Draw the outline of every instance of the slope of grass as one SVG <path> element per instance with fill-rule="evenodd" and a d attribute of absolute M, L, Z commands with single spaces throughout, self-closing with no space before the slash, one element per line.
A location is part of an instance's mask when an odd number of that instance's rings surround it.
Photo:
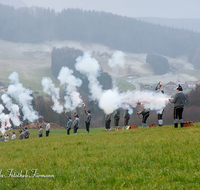
<path fill-rule="evenodd" d="M 1 148 L 0 165 L 1 174 L 0 183 L 1 189 L 97 189 L 199 189 L 200 185 L 200 147 L 199 143 L 200 133 L 200 124 L 195 124 L 194 127 L 180 129 L 175 129 L 171 126 L 141 129 L 119 131 L 115 131 L 103 133 L 98 132 L 89 134 L 81 134 L 68 136 L 65 134 L 55 135 L 53 131 L 48 138 L 34 138 L 26 140 L 20 140 L 5 142 L 1 142 Z M 27 172 L 27 177 L 23 178 L 14 177 L 21 172 L 21 176 Z M 55 175 L 48 178 L 36 177 L 38 175 Z M 8 177 L 11 173 L 9 169 L 13 169 L 12 176 Z M 35 177 L 33 177 L 36 169 L 37 171 Z"/>
<path fill-rule="evenodd" d="M 114 84 L 116 84 L 120 91 L 124 91 L 131 90 L 129 91 L 135 90 L 135 86 L 127 81 L 127 79 L 122 77 L 123 78 L 119 78 L 113 77 L 112 78 L 114 82 Z"/>

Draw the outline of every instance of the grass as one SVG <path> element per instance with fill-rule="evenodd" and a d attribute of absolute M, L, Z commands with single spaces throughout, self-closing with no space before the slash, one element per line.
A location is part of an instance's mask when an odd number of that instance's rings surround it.
<path fill-rule="evenodd" d="M 112 77 L 113 80 L 116 84 L 120 91 L 135 90 L 135 86 L 127 81 L 126 78 L 120 78 Z"/>
<path fill-rule="evenodd" d="M 34 138 L 34 134 L 36 135 L 38 130 L 31 130 L 31 138 L 27 140 L 20 140 L 5 142 L 1 142 L 0 170 L 2 170 L 0 175 L 5 175 L 0 180 L 1 189 L 97 189 L 200 189 L 200 147 L 199 143 L 200 135 L 200 124 L 198 123 L 193 127 L 174 129 L 173 126 L 168 126 L 152 128 L 117 131 L 103 133 L 99 131 L 103 129 L 91 129 L 91 134 L 83 134 L 81 130 L 77 131 L 81 134 L 67 136 L 64 130 L 51 130 L 50 137 Z M 33 176 L 34 171 L 31 169 L 37 169 L 37 174 L 42 175 L 54 175 L 54 178 L 6 178 L 9 174 L 8 169 L 13 169 L 13 173 L 18 173 L 22 170 L 23 175 L 27 171 L 28 176 Z"/>

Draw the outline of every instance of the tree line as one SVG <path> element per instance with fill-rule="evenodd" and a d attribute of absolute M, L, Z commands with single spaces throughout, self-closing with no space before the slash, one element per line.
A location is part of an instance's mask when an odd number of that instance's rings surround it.
<path fill-rule="evenodd" d="M 175 57 L 181 55 L 185 55 L 189 56 L 190 60 L 193 60 L 200 45 L 200 34 L 198 33 L 183 29 L 176 29 L 171 27 L 161 26 L 140 21 L 136 19 L 112 14 L 111 13 L 92 11 L 85 11 L 78 9 L 67 9 L 57 13 L 53 10 L 35 7 L 33 8 L 23 8 L 17 9 L 4 5 L 0 5 L 0 24 L 1 28 L 0 33 L 0 39 L 16 42 L 35 43 L 43 42 L 49 40 L 71 40 L 96 43 L 100 43 L 112 48 L 124 51 L 136 53 L 152 53 L 161 54 L 166 56 Z"/>

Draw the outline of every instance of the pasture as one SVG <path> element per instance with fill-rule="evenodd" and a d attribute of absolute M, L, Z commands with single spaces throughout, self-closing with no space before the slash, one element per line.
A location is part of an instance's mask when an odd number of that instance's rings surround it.
<path fill-rule="evenodd" d="M 38 130 L 30 130 L 31 134 L 29 139 L 18 140 L 5 142 L 0 142 L 1 151 L 0 160 L 0 183 L 1 189 L 59 189 L 57 190 L 65 189 L 129 189 L 200 189 L 200 147 L 199 143 L 200 135 L 200 123 L 195 123 L 193 127 L 182 128 L 174 129 L 173 126 L 168 126 L 148 128 L 140 128 L 136 129 L 105 132 L 100 131 L 104 128 L 95 129 L 91 129 L 91 133 L 88 135 L 84 129 L 79 130 L 77 135 L 73 135 L 73 130 L 69 136 L 66 134 L 66 130 L 51 130 L 50 137 L 45 137 L 44 133 L 42 138 L 37 137 Z"/>

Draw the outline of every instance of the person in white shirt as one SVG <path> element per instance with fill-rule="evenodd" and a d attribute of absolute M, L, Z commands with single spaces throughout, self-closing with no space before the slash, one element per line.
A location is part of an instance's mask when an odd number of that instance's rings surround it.
<path fill-rule="evenodd" d="M 16 135 L 15 132 L 11 132 L 13 133 L 9 132 L 12 134 L 11 139 L 11 140 L 15 140 L 16 139 Z"/>
<path fill-rule="evenodd" d="M 48 121 L 45 123 L 42 117 L 42 120 L 46 127 L 46 137 L 48 137 L 50 132 L 50 122 Z"/>
<path fill-rule="evenodd" d="M 10 135 L 6 134 L 4 136 L 5 141 L 9 141 L 9 136 Z"/>

